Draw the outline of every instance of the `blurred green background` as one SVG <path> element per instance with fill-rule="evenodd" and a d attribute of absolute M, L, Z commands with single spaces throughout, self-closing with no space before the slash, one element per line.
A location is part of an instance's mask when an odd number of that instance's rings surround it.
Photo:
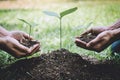
<path fill-rule="evenodd" d="M 110 58 L 110 49 L 108 48 L 100 53 L 94 52 L 95 51 L 90 51 L 77 47 L 76 46 L 74 43 L 75 37 L 78 36 L 89 28 L 91 27 L 100 26 L 107 26 L 111 25 L 115 22 L 120 18 L 120 1 L 118 0 L 0 0 L 0 25 L 7 29 L 8 30 L 18 30 L 25 31 L 27 34 L 29 30 L 29 27 L 25 24 L 18 20 L 18 18 L 21 18 L 27 20 L 28 22 L 38 24 L 37 26 L 32 28 L 32 35 L 35 39 L 40 41 L 41 45 L 41 52 L 38 53 L 33 55 L 34 56 L 39 56 L 40 54 L 49 52 L 55 50 L 59 49 L 59 20 L 56 18 L 48 16 L 44 14 L 43 15 L 43 11 L 53 11 L 58 13 L 67 9 L 74 7 L 78 7 L 78 10 L 75 12 L 69 15 L 68 15 L 62 19 L 63 24 L 62 25 L 62 34 L 63 48 L 67 49 L 72 52 L 75 53 L 77 53 L 81 55 L 86 55 L 90 57 L 94 57 L 101 60 L 103 59 Z M 0 54 L 0 65 L 2 65 L 10 63 L 15 60 L 17 60 L 15 58 L 9 55 L 3 51 L 1 51 Z"/>

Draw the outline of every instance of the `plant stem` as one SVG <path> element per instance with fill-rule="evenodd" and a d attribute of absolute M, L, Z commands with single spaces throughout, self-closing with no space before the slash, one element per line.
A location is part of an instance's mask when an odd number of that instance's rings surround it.
<path fill-rule="evenodd" d="M 31 26 L 30 24 L 29 36 L 29 40 L 30 42 L 31 30 Z"/>
<path fill-rule="evenodd" d="M 62 47 L 62 18 L 60 18 L 60 50 Z"/>

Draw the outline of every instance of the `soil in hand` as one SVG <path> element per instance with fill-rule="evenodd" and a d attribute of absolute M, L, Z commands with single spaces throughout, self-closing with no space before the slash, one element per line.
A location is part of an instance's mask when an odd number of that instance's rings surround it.
<path fill-rule="evenodd" d="M 79 55 L 75 53 L 72 53 L 67 50 L 63 49 L 55 51 L 54 51 L 50 53 L 44 54 L 43 53 L 40 57 L 36 57 L 29 59 L 21 60 L 16 62 L 12 64 L 8 67 L 4 69 L 0 69 L 0 80 L 120 80 L 120 65 L 115 63 L 109 62 L 99 62 L 99 63 L 95 60 L 93 59 L 89 61 L 85 60 Z M 94 62 L 96 63 L 93 63 Z"/>
<path fill-rule="evenodd" d="M 22 42 L 20 43 L 23 45 L 30 48 L 32 46 L 36 44 L 39 44 L 39 42 L 35 40 L 29 40 L 27 39 Z"/>
<path fill-rule="evenodd" d="M 79 37 L 79 39 L 87 43 L 94 39 L 95 37 L 96 39 L 96 35 L 88 34 L 87 35 L 83 35 Z"/>

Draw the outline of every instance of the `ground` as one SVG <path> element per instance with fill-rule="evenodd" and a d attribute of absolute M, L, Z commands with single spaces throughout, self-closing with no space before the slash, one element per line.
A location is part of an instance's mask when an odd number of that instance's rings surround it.
<path fill-rule="evenodd" d="M 75 53 L 72 53 L 67 50 L 63 49 L 59 50 L 57 50 L 52 52 L 48 54 L 43 54 L 39 57 L 35 57 L 30 59 L 26 59 L 18 61 L 12 64 L 8 67 L 0 70 L 0 79 L 3 80 L 120 80 L 120 65 L 116 63 L 113 62 L 115 61 L 98 61 L 95 59 L 90 59 L 93 61 L 88 60 L 88 58 L 82 57 L 79 55 Z"/>

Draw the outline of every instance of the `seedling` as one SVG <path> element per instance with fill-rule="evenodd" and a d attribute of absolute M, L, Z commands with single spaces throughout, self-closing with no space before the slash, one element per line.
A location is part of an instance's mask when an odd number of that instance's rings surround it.
<path fill-rule="evenodd" d="M 31 35 L 31 30 L 32 24 L 31 24 L 25 20 L 23 19 L 18 19 L 29 26 L 29 38 Z M 29 39 L 29 41 L 30 41 L 30 40 Z"/>
<path fill-rule="evenodd" d="M 62 47 L 62 18 L 67 15 L 77 10 L 77 7 L 76 7 L 69 9 L 59 13 L 58 15 L 56 12 L 46 11 L 44 11 L 45 14 L 51 16 L 53 16 L 59 19 L 60 23 L 59 25 L 60 27 L 60 50 Z"/>
<path fill-rule="evenodd" d="M 39 42 L 35 40 L 31 40 L 30 39 L 26 40 L 23 42 L 20 43 L 23 44 L 25 46 L 30 47 L 34 45 L 35 44 L 39 43 Z M 36 24 L 32 24 L 23 19 L 18 19 L 23 22 L 29 26 L 29 38 L 31 35 L 32 27 L 36 26 Z"/>

